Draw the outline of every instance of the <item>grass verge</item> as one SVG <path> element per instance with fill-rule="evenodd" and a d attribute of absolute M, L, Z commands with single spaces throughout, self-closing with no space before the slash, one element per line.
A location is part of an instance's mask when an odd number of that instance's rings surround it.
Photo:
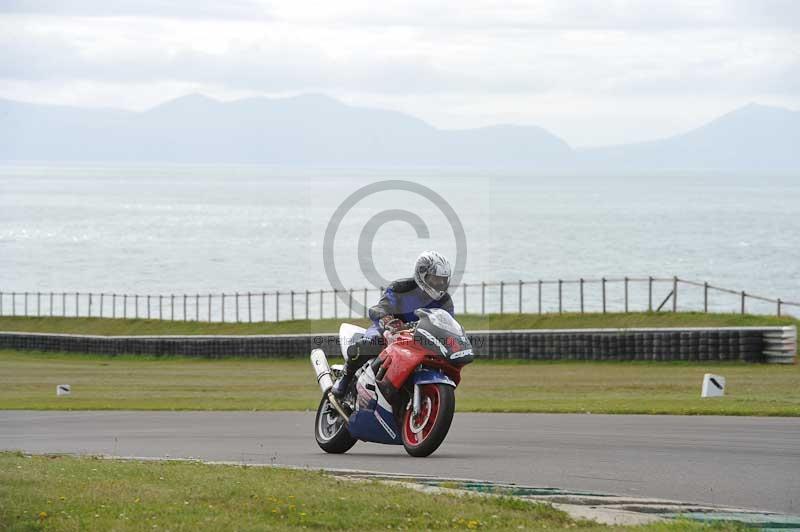
<path fill-rule="evenodd" d="M 462 382 L 457 391 L 457 410 L 461 412 L 579 412 L 633 414 L 702 414 L 780 416 L 800 416 L 800 365 L 786 366 L 704 362 L 477 361 L 464 369 Z M 307 360 L 200 359 L 173 357 L 112 356 L 8 351 L 0 351 L 0 409 L 114 410 L 314 410 L 320 395 L 310 365 Z M 726 397 L 703 400 L 699 397 L 702 375 L 707 372 L 722 374 L 727 378 Z M 64 383 L 72 384 L 73 394 L 68 397 L 55 397 L 55 386 Z"/>
<path fill-rule="evenodd" d="M 364 327 L 369 324 L 368 320 L 347 318 L 316 320 L 299 320 L 262 323 L 217 323 L 149 320 L 139 319 L 71 318 L 46 317 L 38 318 L 0 316 L 0 331 L 10 331 L 68 333 L 98 335 L 130 335 L 263 334 L 330 333 L 337 332 L 340 325 L 344 320 Z M 458 319 L 467 331 L 476 330 L 609 328 L 655 327 L 767 326 L 798 325 L 800 321 L 795 318 L 731 314 L 711 314 L 684 312 L 673 313 L 646 313 L 522 314 L 459 315 Z"/>
<path fill-rule="evenodd" d="M 0 530 L 16 531 L 129 530 L 215 530 L 314 529 L 330 530 L 443 529 L 553 529 L 612 530 L 591 522 L 577 521 L 548 505 L 507 498 L 423 494 L 409 489 L 372 482 L 354 483 L 338 480 L 320 472 L 216 465 L 181 462 L 137 462 L 49 456 L 26 457 L 18 453 L 0 453 Z M 739 525 L 721 523 L 716 525 L 680 521 L 630 529 L 635 530 L 742 530 Z"/>

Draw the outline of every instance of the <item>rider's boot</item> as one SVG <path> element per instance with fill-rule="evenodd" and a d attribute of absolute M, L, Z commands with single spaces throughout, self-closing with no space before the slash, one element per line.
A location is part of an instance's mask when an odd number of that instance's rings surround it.
<path fill-rule="evenodd" d="M 342 399 L 346 393 L 352 379 L 353 374 L 345 371 L 339 379 L 335 382 L 330 391 L 338 399 Z"/>
<path fill-rule="evenodd" d="M 352 379 L 359 366 L 364 363 L 367 359 L 372 358 L 378 355 L 382 349 L 382 344 L 377 339 L 366 337 L 362 337 L 347 348 L 348 357 L 344 369 L 343 374 L 334 384 L 331 391 L 337 399 L 342 399 L 346 393 Z"/>
<path fill-rule="evenodd" d="M 346 361 L 342 376 L 335 382 L 331 389 L 331 391 L 337 399 L 342 399 L 346 393 L 357 367 L 358 351 L 358 347 L 357 343 L 352 345 L 348 346 L 347 353 L 348 356 Z"/>

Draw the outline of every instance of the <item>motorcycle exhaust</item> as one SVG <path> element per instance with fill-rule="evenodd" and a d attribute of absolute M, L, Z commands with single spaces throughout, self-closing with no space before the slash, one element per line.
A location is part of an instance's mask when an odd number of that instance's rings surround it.
<path fill-rule="evenodd" d="M 330 391 L 333 385 L 332 374 L 325 354 L 320 348 L 312 350 L 310 358 L 316 374 L 318 383 L 322 391 L 327 397 L 329 402 L 339 414 L 346 424 L 349 424 L 349 417 L 335 396 Z"/>
<path fill-rule="evenodd" d="M 330 368 L 325 353 L 320 349 L 313 349 L 310 356 L 312 365 L 316 374 L 318 383 L 323 393 L 327 393 L 333 386 L 333 381 Z"/>

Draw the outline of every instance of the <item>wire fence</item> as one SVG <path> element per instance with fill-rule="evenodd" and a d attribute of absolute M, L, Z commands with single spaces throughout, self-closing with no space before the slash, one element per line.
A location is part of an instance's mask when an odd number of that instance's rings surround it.
<path fill-rule="evenodd" d="M 743 314 L 785 315 L 788 310 L 800 308 L 800 303 L 762 296 L 676 277 L 635 277 L 607 278 L 594 278 L 466 283 L 451 288 L 456 312 L 467 314 L 578 313 L 603 312 L 671 311 L 733 312 Z M 297 291 L 243 292 L 211 294 L 160 294 L 154 295 L 74 292 L 0 292 L 0 316 L 53 317 L 78 317 L 218 322 L 275 322 L 284 320 L 367 317 L 367 308 L 376 302 L 382 291 L 381 287 L 341 290 L 326 289 Z"/>

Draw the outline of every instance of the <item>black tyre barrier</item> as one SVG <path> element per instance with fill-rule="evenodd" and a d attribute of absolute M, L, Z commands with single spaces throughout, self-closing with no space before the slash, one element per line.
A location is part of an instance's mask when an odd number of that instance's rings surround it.
<path fill-rule="evenodd" d="M 796 361 L 797 332 L 794 326 L 784 327 L 653 329 L 603 329 L 492 331 L 477 331 L 469 334 L 477 355 L 489 359 L 571 360 L 730 361 L 792 363 Z M 150 336 L 118 337 L 10 332 L 0 332 L 0 349 L 33 350 L 117 355 L 122 354 L 160 356 L 172 355 L 211 358 L 241 357 L 254 358 L 295 358 L 307 356 L 313 348 L 320 347 L 332 358 L 339 358 L 338 336 L 327 334 L 224 336 Z"/>

